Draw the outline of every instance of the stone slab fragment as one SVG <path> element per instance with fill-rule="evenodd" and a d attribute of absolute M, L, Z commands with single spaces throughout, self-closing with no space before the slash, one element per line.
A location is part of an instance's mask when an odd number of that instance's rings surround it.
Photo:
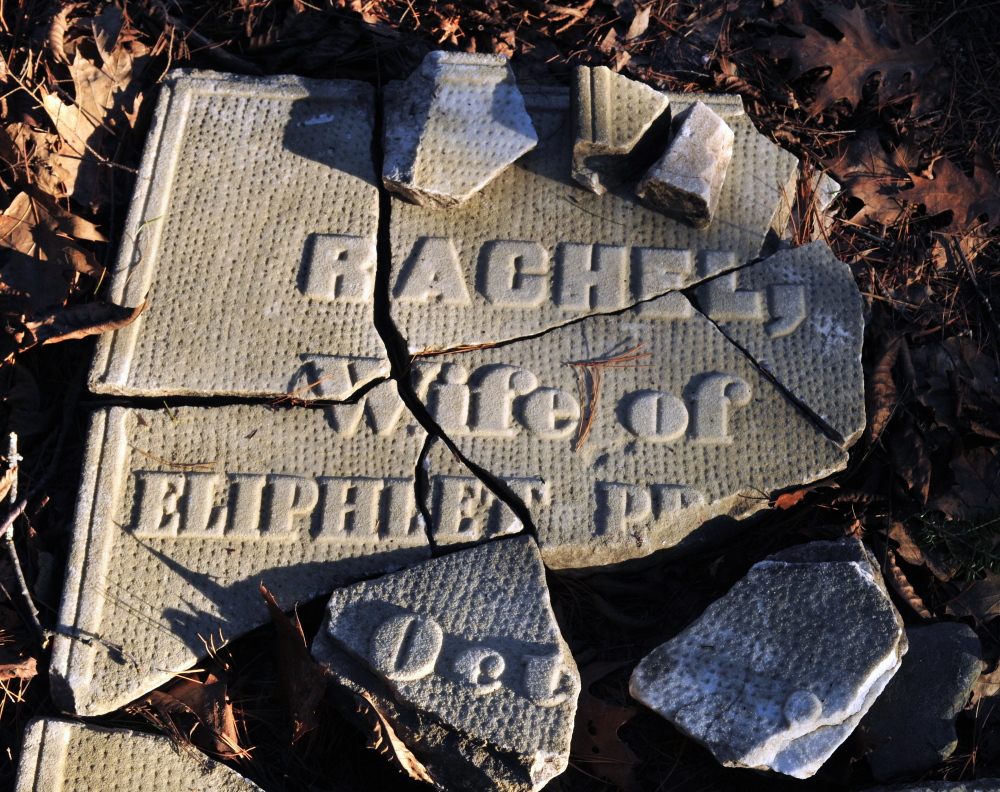
<path fill-rule="evenodd" d="M 98 790 L 129 790 L 136 792 L 261 792 L 260 788 L 230 768 L 203 756 L 182 751 L 168 737 L 122 729 L 108 729 L 83 723 L 49 718 L 37 718 L 29 724 L 25 734 L 14 792 L 94 792 Z"/>
<path fill-rule="evenodd" d="M 192 665 L 206 653 L 200 636 L 231 639 L 269 620 L 258 586 L 263 583 L 286 610 L 347 582 L 429 557 L 427 534 L 415 503 L 414 477 L 425 434 L 405 409 L 392 381 L 374 387 L 357 405 L 276 410 L 264 406 L 182 407 L 170 411 L 115 408 L 94 413 L 90 428 L 63 595 L 51 666 L 53 692 L 64 709 L 91 716 L 117 709 Z"/>
<path fill-rule="evenodd" d="M 738 266 L 757 256 L 768 229 L 786 224 L 798 160 L 760 135 L 743 112 L 739 97 L 697 95 L 729 124 L 736 136 L 733 158 L 720 199 L 716 222 L 701 232 L 644 206 L 627 185 L 598 197 L 577 184 L 571 176 L 573 136 L 568 90 L 556 88 L 522 88 L 525 103 L 539 137 L 539 144 L 464 205 L 446 212 L 430 210 L 394 198 L 391 204 L 392 263 L 390 281 L 391 316 L 411 351 L 452 348 L 509 340 L 534 334 L 589 314 L 615 311 Z M 672 110 L 680 112 L 692 103 L 692 94 L 666 94 Z"/>
<path fill-rule="evenodd" d="M 336 681 L 358 695 L 364 694 L 389 719 L 397 735 L 424 765 L 436 787 L 452 790 L 522 792 L 539 789 L 566 768 L 580 682 L 578 671 L 556 623 L 545 582 L 545 571 L 533 538 L 527 536 L 496 541 L 428 561 L 389 575 L 335 591 L 329 603 L 327 619 L 313 646 L 314 657 L 329 668 Z"/>
<path fill-rule="evenodd" d="M 823 478 L 846 465 L 846 455 L 706 318 L 678 294 L 669 294 L 619 315 L 591 317 L 534 338 L 498 347 L 416 359 L 411 367 L 412 385 L 433 418 L 466 459 L 488 472 L 530 514 L 546 564 L 552 567 L 590 567 L 634 559 L 697 538 L 694 533 L 713 517 L 743 517 L 767 505 L 766 492 Z M 477 483 L 442 443 L 428 453 L 428 504 L 433 515 L 432 536 L 440 545 L 471 542 L 520 528 L 512 512 L 498 507 L 489 492 Z M 600 391 L 593 410 L 594 380 L 573 363 L 602 361 Z M 591 426 L 584 442 L 579 444 L 581 422 Z"/>
<path fill-rule="evenodd" d="M 164 81 L 145 149 L 110 289 L 110 300 L 131 306 L 149 300 L 149 308 L 131 325 L 100 337 L 89 383 L 95 392 L 152 396 L 172 394 L 254 396 L 279 396 L 301 387 L 315 359 L 346 355 L 357 360 L 366 382 L 389 373 L 386 353 L 372 319 L 379 203 L 371 152 L 375 92 L 367 84 L 351 81 L 318 81 L 292 77 L 258 79 L 204 72 L 177 71 Z M 353 387 L 329 398 L 345 399 L 354 391 Z"/>
<path fill-rule="evenodd" d="M 716 601 L 689 627 L 644 658 L 632 673 L 630 695 L 673 722 L 681 731 L 707 747 L 723 765 L 777 771 L 798 778 L 809 778 L 850 734 L 900 666 L 906 643 L 902 621 L 888 597 L 876 560 L 857 539 L 845 539 L 838 542 L 819 542 L 775 555 L 758 564 L 722 598 Z"/>
<path fill-rule="evenodd" d="M 961 623 L 940 623 L 906 629 L 909 648 L 900 670 L 861 722 L 867 733 L 891 740 L 888 744 L 877 746 L 866 758 L 877 781 L 905 773 L 919 773 L 948 758 L 957 746 L 956 718 L 968 702 L 971 688 L 982 672 L 982 650 L 979 639 L 969 626 Z"/>
<path fill-rule="evenodd" d="M 694 291 L 700 308 L 718 325 L 724 334 L 750 355 L 755 362 L 772 375 L 793 396 L 849 446 L 859 438 L 865 428 L 864 381 L 861 359 L 864 333 L 864 310 L 862 297 L 848 265 L 838 260 L 826 243 L 821 241 L 776 253 L 763 261 L 706 281 Z"/>
<path fill-rule="evenodd" d="M 673 138 L 663 156 L 651 167 L 637 187 L 637 195 L 649 205 L 668 216 L 676 218 L 697 228 L 707 228 L 712 222 L 733 153 L 734 133 L 723 119 L 702 102 L 695 102 L 688 110 L 676 119 Z"/>
<path fill-rule="evenodd" d="M 591 67 L 579 66 L 574 71 L 574 80 L 571 98 L 574 129 L 573 162 L 573 178 L 592 192 L 602 196 L 610 186 L 621 184 L 640 168 L 652 149 L 652 158 L 656 158 L 669 138 L 669 100 L 666 95 L 643 83 L 613 72 L 606 66 Z"/>
<path fill-rule="evenodd" d="M 385 94 L 385 112 L 383 182 L 386 188 L 402 195 L 417 204 L 430 208 L 447 208 L 463 204 L 524 153 L 534 147 L 538 140 L 506 56 L 493 54 L 434 51 L 427 54 L 420 68 L 403 83 L 395 85 Z"/>

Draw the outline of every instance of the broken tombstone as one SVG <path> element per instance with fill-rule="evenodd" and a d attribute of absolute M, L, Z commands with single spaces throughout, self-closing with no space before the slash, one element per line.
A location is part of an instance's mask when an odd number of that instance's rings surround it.
<path fill-rule="evenodd" d="M 539 139 L 538 146 L 501 173 L 471 202 L 443 213 L 393 198 L 390 212 L 391 248 L 390 296 L 391 317 L 411 353 L 497 343 L 543 332 L 589 314 L 614 312 L 739 266 L 758 256 L 769 228 L 786 226 L 798 160 L 760 135 L 743 112 L 739 96 L 698 95 L 732 128 L 737 140 L 714 222 L 708 229 L 697 230 L 645 206 L 625 187 L 597 196 L 579 186 L 570 174 L 574 142 L 568 90 L 557 88 L 524 88 L 521 92 Z M 692 104 L 692 94 L 667 93 L 671 108 L 679 113 Z"/>
<path fill-rule="evenodd" d="M 721 537 L 733 521 L 767 506 L 767 492 L 820 479 L 845 466 L 847 455 L 725 336 L 680 294 L 667 294 L 619 315 L 590 317 L 531 339 L 454 354 L 416 358 L 411 365 L 411 385 L 440 429 L 466 461 L 486 471 L 510 502 L 521 505 L 534 526 L 545 564 L 558 568 L 592 567 L 632 560 L 669 547 L 685 548 Z M 429 484 L 426 493 L 433 539 L 440 545 L 475 542 L 521 528 L 512 510 L 499 508 L 490 494 L 443 443 L 434 443 L 427 457 Z M 798 363 L 809 370 L 813 364 L 808 358 Z M 861 365 L 850 358 L 841 365 Z"/>
<path fill-rule="evenodd" d="M 644 658 L 632 673 L 630 695 L 671 721 L 683 733 L 707 747 L 723 765 L 775 771 L 799 778 L 810 778 L 851 733 L 898 670 L 907 645 L 901 619 L 888 597 L 876 560 L 858 539 L 846 538 L 836 542 L 814 542 L 778 553 L 759 563 L 722 598 L 711 605 L 691 626 Z"/>
<path fill-rule="evenodd" d="M 554 618 L 545 581 L 545 571 L 533 539 L 527 536 L 501 540 L 427 561 L 407 569 L 333 592 L 326 622 L 314 642 L 313 655 L 342 687 L 367 700 L 422 766 L 427 777 L 439 788 L 451 790 L 521 792 L 539 789 L 566 769 L 580 681 L 576 666 Z"/>
<path fill-rule="evenodd" d="M 879 744 L 866 757 L 876 780 L 886 780 L 896 775 L 924 771 L 951 755 L 957 744 L 955 721 L 969 699 L 971 689 L 982 671 L 982 650 L 979 639 L 970 627 L 961 623 L 941 623 L 907 628 L 906 632 L 909 648 L 899 671 L 861 722 L 869 735 L 890 740 L 887 744 Z"/>
<path fill-rule="evenodd" d="M 642 83 L 613 72 L 605 66 L 591 68 L 580 66 L 575 69 L 572 96 L 572 118 L 574 126 L 573 163 L 573 179 L 600 196 L 611 186 L 616 186 L 627 180 L 635 170 L 642 168 L 644 160 L 656 158 L 669 136 L 669 99 L 666 95 Z"/>
<path fill-rule="evenodd" d="M 224 642 L 269 621 L 258 587 L 265 584 L 283 609 L 329 592 L 334 586 L 430 557 L 427 535 L 415 501 L 414 478 L 425 435 L 404 406 L 392 381 L 369 390 L 356 404 L 277 410 L 263 406 L 191 407 L 157 410 L 118 408 L 97 411 L 92 418 L 50 671 L 53 694 L 62 708 L 83 715 L 100 715 L 122 706 L 195 664 L 206 652 L 205 641 Z"/>
<path fill-rule="evenodd" d="M 694 290 L 700 309 L 759 366 L 772 375 L 781 386 L 848 447 L 860 437 L 865 427 L 864 382 L 861 358 L 864 333 L 864 313 L 862 297 L 848 265 L 838 260 L 825 242 L 820 241 L 777 253 L 765 260 L 712 278 Z"/>
<path fill-rule="evenodd" d="M 674 121 L 674 136 L 662 158 L 651 167 L 637 187 L 637 195 L 649 205 L 666 215 L 687 223 L 696 228 L 707 228 L 713 220 L 730 162 L 733 158 L 734 132 L 719 115 L 703 102 L 697 101 Z"/>
<path fill-rule="evenodd" d="M 385 111 L 383 183 L 386 187 L 427 208 L 449 208 L 462 204 L 496 178 L 504 169 L 537 144 L 538 139 L 505 55 L 434 51 L 427 54 L 420 68 L 403 83 L 390 84 L 384 95 Z"/>
<path fill-rule="evenodd" d="M 386 352 L 374 325 L 373 305 L 379 201 L 371 153 L 375 93 L 369 85 L 352 81 L 315 81 L 295 77 L 251 78 L 197 71 L 173 71 L 164 82 L 147 142 L 108 299 L 132 306 L 149 299 L 149 308 L 132 324 L 99 338 L 89 382 L 94 392 L 145 396 L 175 394 L 278 397 L 310 381 L 312 362 L 346 355 L 357 361 L 359 381 L 327 398 L 346 399 L 360 386 L 390 372 Z"/>
<path fill-rule="evenodd" d="M 122 729 L 110 729 L 83 723 L 49 718 L 36 718 L 27 726 L 18 767 L 16 786 L 17 792 L 83 792 L 126 789 L 142 792 L 260 792 L 260 788 L 225 765 L 193 752 L 188 753 L 168 737 Z"/>

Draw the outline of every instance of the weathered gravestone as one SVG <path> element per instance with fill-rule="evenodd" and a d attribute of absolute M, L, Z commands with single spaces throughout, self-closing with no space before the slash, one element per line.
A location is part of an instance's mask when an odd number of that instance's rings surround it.
<path fill-rule="evenodd" d="M 334 586 L 430 557 L 427 535 L 415 502 L 414 479 L 425 434 L 405 409 L 391 381 L 377 386 L 357 405 L 276 410 L 252 406 L 150 410 L 115 408 L 94 413 L 90 431 L 51 669 L 53 693 L 64 708 L 86 715 L 102 714 L 122 706 L 194 664 L 206 652 L 203 640 L 228 640 L 269 620 L 258 586 L 262 582 L 285 608 L 330 591 Z"/>
<path fill-rule="evenodd" d="M 338 683 L 373 705 L 426 770 L 427 778 L 441 789 L 514 792 L 537 790 L 566 769 L 580 681 L 574 660 L 561 635 L 551 607 L 542 563 L 533 538 L 521 537 L 493 542 L 419 564 L 406 570 L 334 591 L 329 604 L 327 621 L 314 642 L 313 654 Z"/>
<path fill-rule="evenodd" d="M 357 387 L 389 372 L 386 351 L 373 323 L 378 193 L 371 156 L 375 91 L 364 82 L 315 81 L 292 77 L 256 79 L 202 72 L 173 72 L 164 83 L 146 147 L 108 298 L 132 306 L 149 299 L 149 307 L 133 324 L 99 339 L 90 385 L 97 392 L 137 395 L 182 394 L 281 395 L 349 365 L 351 379 L 329 380 L 321 397 L 346 399 Z"/>
<path fill-rule="evenodd" d="M 48 718 L 37 718 L 30 723 L 25 733 L 15 788 L 16 792 L 86 792 L 120 790 L 141 792 L 260 792 L 260 788 L 228 767 L 205 757 L 189 754 L 168 737 L 120 729 L 108 729 L 82 723 Z"/>
<path fill-rule="evenodd" d="M 412 352 L 500 342 L 538 333 L 590 314 L 613 312 L 738 266 L 758 255 L 768 229 L 786 225 L 797 159 L 760 135 L 743 112 L 739 97 L 699 95 L 735 132 L 735 148 L 713 223 L 700 231 L 643 206 L 626 185 L 598 197 L 581 187 L 571 176 L 574 143 L 568 91 L 560 88 L 522 88 L 525 102 L 540 143 L 462 206 L 447 212 L 424 208 L 394 197 L 391 206 L 392 264 L 390 282 L 393 321 Z M 668 94 L 671 112 L 680 113 L 693 102 L 691 94 Z M 688 305 L 678 296 L 670 301 L 683 313 Z M 391 104 L 398 92 L 389 91 L 387 115 L 391 116 Z"/>

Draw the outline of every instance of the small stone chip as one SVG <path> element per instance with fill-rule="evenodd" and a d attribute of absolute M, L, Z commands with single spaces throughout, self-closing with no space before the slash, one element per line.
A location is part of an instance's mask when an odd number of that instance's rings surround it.
<path fill-rule="evenodd" d="M 335 591 L 329 603 L 327 621 L 314 642 L 313 656 L 329 668 L 337 683 L 365 698 L 388 720 L 394 732 L 423 765 L 437 787 L 450 790 L 518 792 L 537 790 L 566 769 L 580 683 L 578 671 L 552 612 L 543 566 L 532 537 L 519 537 L 494 542 L 427 561 L 400 572 Z"/>
<path fill-rule="evenodd" d="M 715 214 L 728 167 L 733 155 L 734 131 L 703 102 L 698 101 L 675 121 L 675 135 L 663 157 L 651 168 L 637 188 L 637 195 L 658 211 L 688 223 L 696 228 L 705 228 L 710 225 Z"/>
<path fill-rule="evenodd" d="M 596 194 L 603 195 L 609 187 L 625 181 L 634 170 L 644 170 L 661 153 L 654 148 L 648 162 L 642 164 L 654 144 L 666 142 L 669 131 L 668 96 L 644 84 L 615 73 L 605 66 L 591 68 L 582 66 L 575 69 L 572 99 L 572 112 L 575 135 L 573 150 L 573 178 Z"/>
<path fill-rule="evenodd" d="M 722 598 L 711 605 L 695 623 L 648 655 L 634 670 L 630 685 L 631 695 L 674 723 L 680 730 L 708 748 L 726 766 L 773 770 L 799 778 L 810 778 L 851 733 L 899 668 L 907 646 L 902 621 L 888 597 L 877 563 L 859 540 L 846 538 L 836 542 L 815 542 L 778 553 L 759 563 Z"/>
<path fill-rule="evenodd" d="M 419 70 L 413 73 L 406 82 L 393 84 L 385 93 L 385 113 L 383 181 L 386 187 L 425 207 L 444 208 L 460 205 L 484 187 L 519 157 L 537 144 L 538 139 L 507 60 L 503 55 L 433 51 L 426 56 Z"/>
<path fill-rule="evenodd" d="M 49 718 L 37 718 L 29 723 L 25 733 L 16 782 L 16 792 L 84 792 L 120 790 L 139 792 L 261 792 L 260 788 L 227 766 L 200 755 L 196 751 L 184 752 L 169 737 L 121 729 L 108 729 L 83 723 Z"/>

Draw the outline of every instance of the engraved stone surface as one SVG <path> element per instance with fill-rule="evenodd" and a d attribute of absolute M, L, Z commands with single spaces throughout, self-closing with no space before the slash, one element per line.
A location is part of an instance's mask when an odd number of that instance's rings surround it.
<path fill-rule="evenodd" d="M 697 101 L 684 113 L 676 119 L 674 135 L 667 150 L 659 161 L 654 164 L 637 187 L 637 195 L 651 206 L 667 215 L 688 223 L 697 228 L 707 228 L 714 217 L 728 168 L 733 155 L 734 133 L 724 120 L 701 101 Z"/>
<path fill-rule="evenodd" d="M 865 425 L 863 370 L 861 360 L 864 330 L 863 300 L 848 265 L 838 260 L 825 242 L 821 241 L 778 253 L 762 261 L 708 281 L 695 290 L 700 309 L 721 328 L 722 332 L 750 355 L 755 362 L 771 374 L 787 391 L 840 437 L 846 447 L 852 444 L 863 432 Z"/>
<path fill-rule="evenodd" d="M 386 187 L 425 207 L 440 208 L 458 206 L 479 191 L 519 157 L 536 145 L 538 139 L 506 57 L 492 54 L 433 51 L 427 54 L 420 68 L 402 84 L 395 84 L 385 95 L 385 113 L 383 182 Z"/>
<path fill-rule="evenodd" d="M 313 644 L 314 657 L 329 668 L 335 680 L 356 694 L 366 694 L 441 789 L 515 792 L 539 789 L 566 768 L 580 682 L 578 671 L 553 615 L 542 563 L 533 539 L 527 536 L 496 541 L 441 557 L 392 574 L 333 592 L 326 622 Z"/>
<path fill-rule="evenodd" d="M 25 734 L 15 788 L 16 792 L 84 792 L 122 790 L 143 792 L 260 792 L 260 788 L 225 765 L 177 747 L 169 737 L 121 729 L 108 729 L 83 723 L 49 718 L 37 718 L 29 724 Z"/>
<path fill-rule="evenodd" d="M 257 79 L 204 72 L 172 72 L 164 82 L 138 177 L 108 298 L 132 306 L 149 299 L 149 308 L 131 325 L 100 337 L 89 383 L 96 392 L 130 395 L 211 394 L 271 396 L 288 393 L 307 375 L 313 359 L 344 355 L 359 361 L 367 381 L 389 373 L 386 352 L 372 322 L 379 198 L 371 155 L 375 92 L 367 84 L 351 81 L 315 81 L 292 77 Z M 345 399 L 353 390 L 336 392 L 328 387 L 328 398 Z"/>
<path fill-rule="evenodd" d="M 582 188 L 571 176 L 573 133 L 568 90 L 556 88 L 522 88 L 525 103 L 539 137 L 539 146 L 519 159 L 465 205 L 442 213 L 393 198 L 391 205 L 392 266 L 389 284 L 392 318 L 411 351 L 451 348 L 510 340 L 550 329 L 582 316 L 615 311 L 734 268 L 759 255 L 762 242 L 772 224 L 781 229 L 786 222 L 798 160 L 760 135 L 743 112 L 739 97 L 698 95 L 699 99 L 725 119 L 735 134 L 734 152 L 713 224 L 700 231 L 643 206 L 627 185 L 599 197 Z M 692 104 L 692 94 L 666 94 L 672 111 L 680 112 Z"/>
<path fill-rule="evenodd" d="M 620 315 L 592 317 L 534 338 L 498 347 L 415 359 L 411 369 L 413 387 L 433 418 L 466 459 L 489 472 L 530 514 L 546 564 L 553 567 L 590 567 L 637 558 L 681 542 L 711 517 L 743 517 L 766 505 L 768 492 L 824 477 L 846 465 L 846 455 L 706 318 L 679 294 L 668 294 Z M 475 541 L 520 528 L 511 511 L 501 508 L 441 443 L 429 451 L 429 505 L 434 540 L 442 545 Z M 592 377 L 581 394 L 581 369 L 571 363 L 598 362 L 591 376 L 601 376 L 597 397 Z M 584 442 L 579 444 L 581 424 L 591 426 Z"/>
<path fill-rule="evenodd" d="M 573 179 L 600 196 L 610 187 L 624 182 L 636 168 L 642 168 L 641 160 L 651 147 L 657 145 L 661 151 L 669 137 L 669 114 L 665 114 L 670 102 L 666 95 L 642 83 L 613 72 L 605 66 L 591 67 L 580 66 L 575 69 L 572 98 L 572 115 L 574 126 Z M 650 129 L 660 118 L 668 123 Z M 654 160 L 660 152 L 653 148 Z"/>
<path fill-rule="evenodd" d="M 845 538 L 837 542 L 816 542 L 782 551 L 759 563 L 722 598 L 711 605 L 692 625 L 645 657 L 632 674 L 630 694 L 673 722 L 681 731 L 707 747 L 726 766 L 770 769 L 799 778 L 809 778 L 850 734 L 899 668 L 907 646 L 902 621 L 888 597 L 876 560 L 858 539 Z"/>
<path fill-rule="evenodd" d="M 909 647 L 899 672 L 892 680 L 861 723 L 869 734 L 891 740 L 888 744 L 878 744 L 866 757 L 876 780 L 886 780 L 898 774 L 924 771 L 951 755 L 957 744 L 955 720 L 968 701 L 971 689 L 982 671 L 982 650 L 979 639 L 969 626 L 961 623 L 940 623 L 925 626 L 911 627 L 906 630 Z"/>
<path fill-rule="evenodd" d="M 257 585 L 264 583 L 285 609 L 331 590 L 335 586 L 429 557 L 427 534 L 415 503 L 414 476 L 425 435 L 402 404 L 392 381 L 375 386 L 356 405 L 276 410 L 264 406 L 182 407 L 168 411 L 115 408 L 93 414 L 59 620 L 61 635 L 55 639 L 51 669 L 53 691 L 63 708 L 92 716 L 118 708 L 194 664 L 205 652 L 200 636 L 231 639 L 269 619 Z"/>

